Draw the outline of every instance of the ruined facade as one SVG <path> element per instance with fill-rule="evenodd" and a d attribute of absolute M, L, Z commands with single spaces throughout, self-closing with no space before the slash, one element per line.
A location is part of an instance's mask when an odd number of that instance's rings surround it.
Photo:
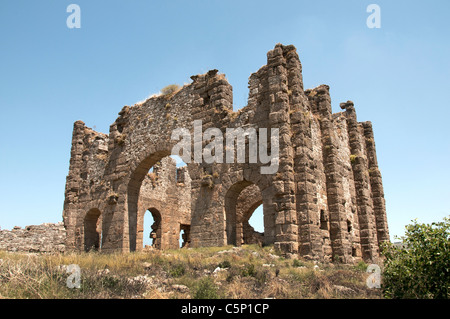
<path fill-rule="evenodd" d="M 184 242 L 191 247 L 234 245 L 250 243 L 272 244 L 287 256 L 296 256 L 323 261 L 355 262 L 360 260 L 373 261 L 379 256 L 379 243 L 389 240 L 381 173 L 378 168 L 371 122 L 358 122 L 353 102 L 341 103 L 342 113 L 332 114 L 329 87 L 325 85 L 304 91 L 300 61 L 295 47 L 278 44 L 267 55 L 267 65 L 250 76 L 248 105 L 237 112 L 233 111 L 232 87 L 223 75 L 214 70 L 202 75 L 192 76 L 192 82 L 174 93 L 152 97 L 143 102 L 121 110 L 108 135 L 96 132 L 78 120 L 74 125 L 69 173 L 67 177 L 63 217 L 67 233 L 67 248 L 78 250 L 100 249 L 104 252 L 120 251 L 127 252 L 142 249 L 143 216 L 146 211 L 151 212 L 155 221 L 152 227 L 153 247 L 163 249 L 179 247 L 180 231 L 184 231 Z M 188 128 L 192 133 L 194 120 L 202 120 L 202 129 L 218 128 L 225 133 L 226 128 L 279 128 L 279 167 L 276 174 L 261 174 L 261 163 L 190 163 L 179 169 L 169 155 L 177 141 L 170 138 L 174 128 Z M 255 232 L 248 222 L 254 210 L 262 203 L 264 218 L 264 234 Z M 202 147 L 210 142 L 203 140 Z"/>

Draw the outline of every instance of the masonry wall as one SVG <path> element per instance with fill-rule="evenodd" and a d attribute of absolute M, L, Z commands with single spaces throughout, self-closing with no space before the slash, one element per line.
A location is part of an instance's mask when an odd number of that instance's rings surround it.
<path fill-rule="evenodd" d="M 78 120 L 74 126 L 70 167 L 66 187 L 66 196 L 63 215 L 67 233 L 67 245 L 72 249 L 83 249 L 86 240 L 86 216 L 98 216 L 91 211 L 100 212 L 97 224 L 88 229 L 97 229 L 97 236 L 102 251 L 134 251 L 142 248 L 142 218 L 146 210 L 161 214 L 158 249 L 172 248 L 177 245 L 180 229 L 188 230 L 190 247 L 236 245 L 251 243 L 273 245 L 288 257 L 297 256 L 316 260 L 354 262 L 363 259 L 368 261 L 378 258 L 379 244 L 389 238 L 381 176 L 377 164 L 373 131 L 370 122 L 358 123 L 353 103 L 349 101 L 341 104 L 343 112 L 332 114 L 329 86 L 324 85 L 304 91 L 300 60 L 294 46 L 277 45 L 267 55 L 267 64 L 250 76 L 248 105 L 237 112 L 233 112 L 232 88 L 224 76 L 216 70 L 191 77 L 192 82 L 173 94 L 155 96 L 142 103 L 124 107 L 110 129 L 109 135 L 94 132 Z M 183 170 L 177 170 L 174 163 L 164 160 L 177 142 L 170 138 L 174 128 L 187 128 L 192 136 L 196 133 L 193 126 L 195 120 L 202 120 L 202 133 L 209 128 L 218 128 L 224 137 L 227 128 L 257 129 L 279 129 L 279 154 L 278 171 L 274 174 L 261 174 L 261 168 L 268 164 L 259 163 L 196 163 L 194 157 Z M 255 208 L 262 203 L 264 213 L 264 234 L 257 234 L 247 222 Z M 149 173 L 150 167 L 156 167 L 163 162 L 157 184 Z M 192 148 L 202 148 L 212 141 L 204 139 L 197 144 L 191 141 Z M 269 141 L 268 154 L 272 151 L 272 141 Z"/>
<path fill-rule="evenodd" d="M 46 223 L 39 225 L 30 225 L 23 228 L 17 226 L 10 230 L 4 230 L 0 229 L 0 250 L 15 252 L 44 253 L 63 253 L 66 249 L 65 243 L 66 237 L 66 231 L 62 222 L 58 223 Z"/>

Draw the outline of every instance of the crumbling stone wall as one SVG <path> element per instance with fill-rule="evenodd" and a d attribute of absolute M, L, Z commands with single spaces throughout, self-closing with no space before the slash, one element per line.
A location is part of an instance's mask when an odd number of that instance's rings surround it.
<path fill-rule="evenodd" d="M 233 245 L 257 242 L 267 245 L 273 245 L 287 256 L 301 256 L 314 260 L 352 262 L 363 259 L 370 262 L 378 257 L 380 243 L 389 239 L 381 175 L 377 165 L 373 132 L 370 122 L 358 122 L 352 101 L 340 104 L 344 112 L 332 114 L 329 86 L 324 85 L 304 91 L 300 60 L 295 47 L 278 44 L 267 55 L 267 64 L 250 76 L 248 105 L 237 112 L 233 112 L 232 88 L 224 76 L 216 70 L 190 77 L 193 81 L 174 93 L 152 97 L 142 103 L 123 107 L 107 135 L 95 132 L 80 121 L 74 123 L 70 166 L 67 178 L 63 217 L 67 233 L 67 245 L 69 249 L 86 250 L 86 232 L 92 232 L 99 241 L 98 249 L 106 252 L 139 250 L 142 246 L 142 217 L 147 210 L 160 217 L 160 224 L 155 229 L 156 247 L 161 249 L 178 247 L 180 231 L 185 229 L 185 238 L 191 247 Z M 174 128 L 186 128 L 194 135 L 194 120 L 202 120 L 202 132 L 209 128 L 219 128 L 225 137 L 226 128 L 279 128 L 279 166 L 276 174 L 261 174 L 262 163 L 203 163 L 190 162 L 185 168 L 177 170 L 174 163 L 166 160 L 177 141 L 170 139 Z M 248 224 L 248 220 L 256 207 L 262 203 L 264 213 L 264 234 L 258 234 Z M 86 227 L 87 217 L 92 216 L 92 211 L 100 212 L 96 227 Z M 161 162 L 159 181 L 148 172 L 153 166 L 156 171 Z M 204 147 L 209 141 L 203 140 L 201 145 L 194 145 Z M 268 154 L 272 151 L 269 141 Z"/>
<path fill-rule="evenodd" d="M 66 231 L 62 222 L 58 223 L 46 223 L 39 225 L 31 225 L 24 228 L 17 226 L 10 230 L 0 230 L 0 250 L 4 250 L 14 252 L 25 252 L 48 253 L 59 253 L 65 251 Z"/>

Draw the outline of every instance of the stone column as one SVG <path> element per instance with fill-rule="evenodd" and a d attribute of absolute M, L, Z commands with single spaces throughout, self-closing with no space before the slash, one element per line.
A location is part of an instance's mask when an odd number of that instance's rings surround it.
<path fill-rule="evenodd" d="M 147 172 L 142 166 L 135 169 L 129 166 L 127 156 L 124 151 L 126 148 L 125 140 L 129 124 L 130 108 L 126 106 L 119 112 L 119 116 L 116 120 L 110 127 L 108 150 L 110 155 L 108 164 L 105 170 L 105 179 L 110 186 L 108 195 L 105 199 L 107 205 L 103 213 L 103 240 L 102 251 L 107 252 L 128 252 L 136 249 L 136 241 L 130 240 L 130 236 L 137 236 L 137 222 L 138 198 L 141 182 L 137 176 L 144 177 Z M 130 212 L 134 213 L 131 229 L 130 228 Z"/>
<path fill-rule="evenodd" d="M 338 258 L 343 262 L 349 262 L 352 260 L 351 251 L 351 244 L 346 237 L 347 231 L 347 224 L 344 204 L 342 166 L 338 158 L 338 154 L 337 143 L 335 133 L 335 128 L 333 124 L 332 117 L 331 100 L 329 92 L 329 87 L 326 85 L 322 85 L 307 92 L 308 97 L 310 100 L 313 111 L 319 118 L 322 137 L 322 149 L 324 166 L 326 179 L 327 197 L 329 217 L 330 237 L 334 262 Z"/>
<path fill-rule="evenodd" d="M 301 71 L 302 67 L 296 50 L 285 46 L 288 78 L 288 93 L 290 106 L 289 117 L 291 125 L 292 135 L 292 145 L 294 152 L 294 169 L 296 205 L 298 228 L 299 254 L 305 258 L 314 259 L 323 259 L 323 252 L 320 235 L 318 213 L 316 185 L 316 181 L 314 169 L 316 165 L 314 163 L 311 123 L 313 118 L 308 100 L 303 90 L 303 84 Z"/>
<path fill-rule="evenodd" d="M 71 153 L 69 171 L 66 181 L 64 206 L 63 215 L 64 226 L 67 232 L 66 241 L 67 249 L 70 250 L 78 248 L 76 242 L 76 235 L 75 231 L 77 222 L 79 194 L 81 179 L 82 159 L 84 146 L 83 141 L 85 126 L 84 122 L 78 121 L 74 123 L 72 139 Z"/>
<path fill-rule="evenodd" d="M 360 237 L 363 259 L 367 261 L 372 261 L 378 257 L 378 246 L 376 240 L 376 236 L 375 219 L 371 194 L 370 180 L 368 170 L 368 162 L 365 153 L 365 145 L 364 136 L 360 133 L 353 102 L 340 103 L 341 108 L 346 110 L 347 123 L 351 153 L 351 160 L 355 186 L 359 224 L 360 228 Z"/>
<path fill-rule="evenodd" d="M 378 246 L 383 242 L 390 241 L 386 212 L 384 193 L 381 174 L 378 165 L 373 131 L 371 122 L 363 122 L 364 134 L 366 144 L 366 154 L 368 161 L 369 172 L 373 204 L 373 210 L 375 215 L 377 234 Z"/>
<path fill-rule="evenodd" d="M 222 165 L 217 163 L 209 164 L 203 162 L 196 168 L 189 169 L 192 180 L 191 184 L 192 194 L 191 213 L 192 219 L 190 231 L 191 241 L 191 247 L 208 246 L 219 246 L 226 245 L 226 240 L 224 237 L 224 203 L 219 200 L 219 193 L 222 186 L 220 172 Z M 217 70 L 212 70 L 203 75 L 193 76 L 192 78 L 194 82 L 193 119 L 202 121 L 202 132 L 211 127 L 216 127 L 221 129 L 224 136 L 227 118 L 227 113 L 232 111 L 232 88 L 225 78 L 225 75 L 219 74 Z M 196 145 L 193 148 L 202 149 L 208 142 L 203 140 Z"/>
<path fill-rule="evenodd" d="M 292 49 L 281 45 L 276 45 L 275 49 L 268 52 L 267 72 L 268 76 L 270 107 L 269 121 L 271 128 L 279 128 L 279 167 L 278 172 L 273 178 L 273 183 L 275 190 L 275 195 L 273 200 L 275 211 L 275 247 L 288 255 L 298 253 L 298 235 L 297 216 L 295 204 L 295 189 L 293 163 L 293 150 L 291 136 L 290 121 L 285 119 L 289 118 L 288 114 L 290 109 L 288 90 L 288 80 L 287 63 L 285 55 Z"/>

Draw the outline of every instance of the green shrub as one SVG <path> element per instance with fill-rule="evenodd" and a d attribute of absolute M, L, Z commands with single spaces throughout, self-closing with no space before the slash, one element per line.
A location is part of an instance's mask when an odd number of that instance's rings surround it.
<path fill-rule="evenodd" d="M 212 278 L 208 277 L 203 277 L 197 284 L 195 288 L 195 293 L 193 298 L 196 299 L 219 299 L 219 296 L 217 292 L 217 289 L 214 282 Z"/>
<path fill-rule="evenodd" d="M 242 276 L 244 277 L 248 276 L 249 277 L 255 277 L 257 272 L 254 264 L 246 264 L 244 268 L 241 273 Z"/>
<path fill-rule="evenodd" d="M 231 267 L 231 263 L 227 260 L 225 260 L 221 262 L 218 264 L 219 269 L 220 268 L 229 268 Z"/>
<path fill-rule="evenodd" d="M 297 259 L 294 259 L 293 262 L 293 267 L 302 267 L 306 265 L 301 261 Z"/>
<path fill-rule="evenodd" d="M 383 278 L 383 292 L 386 298 L 402 298 L 409 299 L 422 298 L 445 299 L 449 298 L 450 288 L 450 219 L 445 217 L 443 222 L 428 224 L 419 224 L 415 220 L 413 224 L 406 226 L 406 233 L 401 247 L 388 243 L 384 245 L 383 254 L 386 258 L 384 265 Z"/>
<path fill-rule="evenodd" d="M 177 263 L 170 268 L 169 273 L 170 276 L 176 278 L 180 277 L 184 275 L 186 271 L 186 269 L 185 265 L 181 263 Z"/>
<path fill-rule="evenodd" d="M 355 267 L 355 269 L 366 272 L 368 267 L 368 263 L 367 265 L 364 261 L 360 261 Z"/>

